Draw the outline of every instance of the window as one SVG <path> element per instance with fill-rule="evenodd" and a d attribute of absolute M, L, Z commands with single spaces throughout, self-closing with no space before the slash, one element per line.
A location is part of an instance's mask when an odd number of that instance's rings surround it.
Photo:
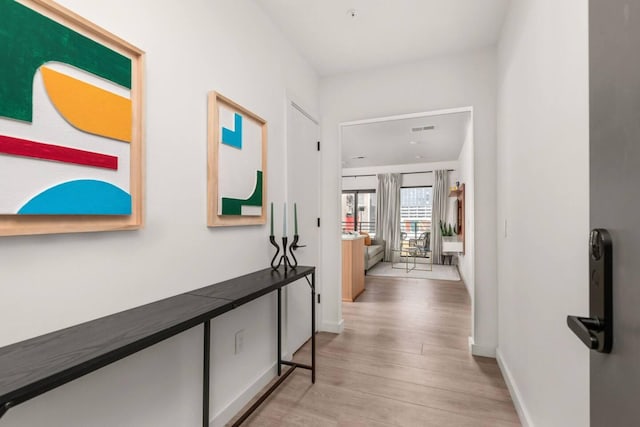
<path fill-rule="evenodd" d="M 374 190 L 359 190 L 355 191 L 346 191 L 342 193 L 342 232 L 359 231 L 363 231 L 375 235 L 376 209 L 376 194 Z"/>
<path fill-rule="evenodd" d="M 410 239 L 418 239 L 422 233 L 429 232 L 431 228 L 432 210 L 432 187 L 410 187 L 408 188 L 401 188 L 401 217 L 400 222 L 401 240 L 403 244 Z"/>

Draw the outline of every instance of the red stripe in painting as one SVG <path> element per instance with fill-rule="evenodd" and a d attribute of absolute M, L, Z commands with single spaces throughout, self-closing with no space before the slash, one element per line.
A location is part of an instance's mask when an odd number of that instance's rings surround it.
<path fill-rule="evenodd" d="M 118 157 L 70 148 L 42 143 L 0 135 L 0 153 L 19 156 L 83 165 L 114 170 L 118 170 Z"/>

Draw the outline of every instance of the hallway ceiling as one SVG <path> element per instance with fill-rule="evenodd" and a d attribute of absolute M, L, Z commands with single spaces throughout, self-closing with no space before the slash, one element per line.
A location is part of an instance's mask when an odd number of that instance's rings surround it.
<path fill-rule="evenodd" d="M 464 142 L 471 113 L 465 112 L 434 116 L 413 118 L 346 126 L 342 127 L 342 168 L 351 168 L 436 162 L 457 160 Z M 414 131 L 415 128 L 432 127 L 432 129 Z"/>
<path fill-rule="evenodd" d="M 510 0 L 255 0 L 318 72 L 322 76 L 415 61 L 441 55 L 457 53 L 494 45 L 498 39 Z M 355 10 L 355 17 L 351 16 L 350 10 Z"/>

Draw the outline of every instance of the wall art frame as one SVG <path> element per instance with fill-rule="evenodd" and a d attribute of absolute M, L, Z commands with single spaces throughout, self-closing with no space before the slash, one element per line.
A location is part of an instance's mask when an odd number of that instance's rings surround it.
<path fill-rule="evenodd" d="M 3 182 L 0 191 L 0 236 L 89 232 L 139 229 L 143 226 L 143 210 L 144 52 L 131 44 L 64 7 L 50 0 L 23 0 L 0 2 L 0 62 L 8 64 L 0 74 L 0 178 Z"/>
<path fill-rule="evenodd" d="M 207 223 L 208 227 L 259 225 L 266 223 L 267 154 L 267 122 L 259 116 L 219 93 L 213 91 L 208 94 L 208 155 L 207 188 Z"/>

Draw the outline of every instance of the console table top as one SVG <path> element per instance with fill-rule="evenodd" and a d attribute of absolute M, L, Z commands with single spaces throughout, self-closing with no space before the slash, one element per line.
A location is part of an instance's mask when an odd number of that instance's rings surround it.
<path fill-rule="evenodd" d="M 0 348 L 0 416 L 10 407 L 30 399 L 200 324 L 315 272 L 315 267 L 299 266 L 295 269 L 280 270 L 265 269 L 199 289 L 63 329 Z"/>

